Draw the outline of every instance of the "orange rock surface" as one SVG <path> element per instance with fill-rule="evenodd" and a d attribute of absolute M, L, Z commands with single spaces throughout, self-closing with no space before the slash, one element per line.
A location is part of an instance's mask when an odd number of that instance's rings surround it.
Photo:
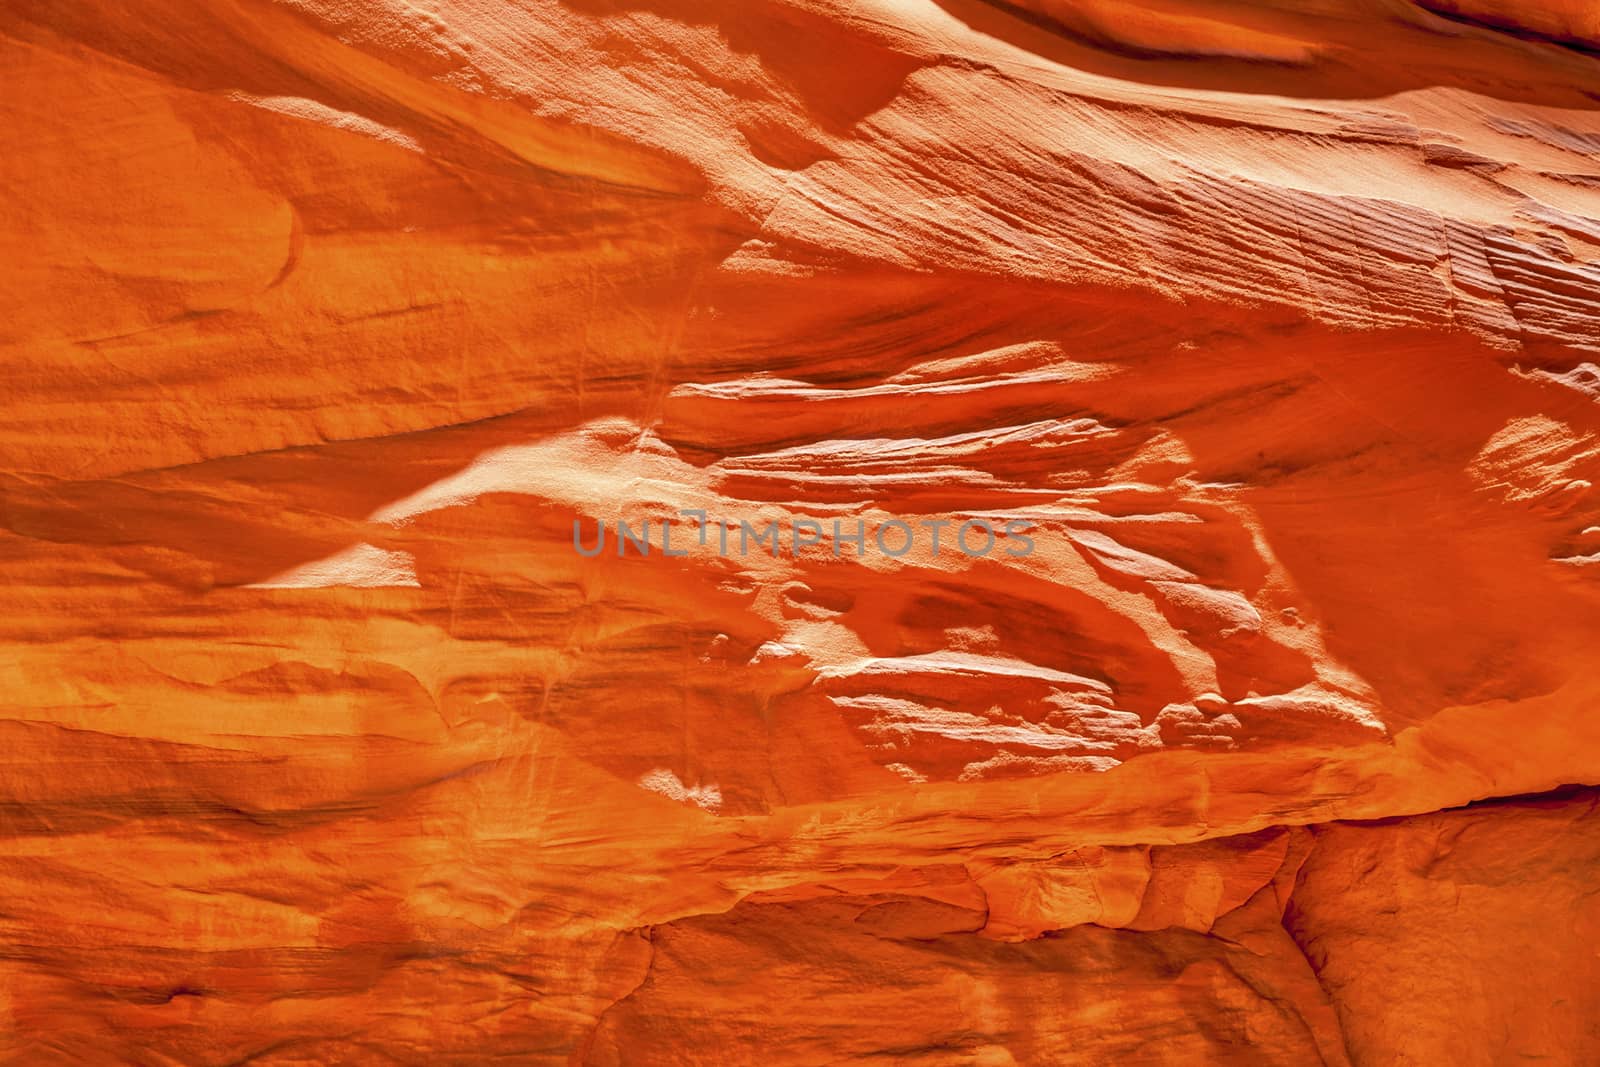
<path fill-rule="evenodd" d="M 1600 1063 L 1600 29 L 1592 4 L 1554 0 L 433 0 L 11 0 L 0 6 L 0 186 L 0 702 L 0 1059 L 15 1064 L 1413 1064 Z M 930 546 L 921 523 L 1030 523 L 984 556 Z M 725 530 L 779 523 L 781 551 L 724 552 L 681 518 L 687 508 Z M 573 530 L 651 525 L 653 553 L 576 552 Z M 868 529 L 866 552 L 833 537 L 794 552 L 795 517 Z M 904 556 L 873 547 L 870 532 L 898 519 L 917 533 Z"/>

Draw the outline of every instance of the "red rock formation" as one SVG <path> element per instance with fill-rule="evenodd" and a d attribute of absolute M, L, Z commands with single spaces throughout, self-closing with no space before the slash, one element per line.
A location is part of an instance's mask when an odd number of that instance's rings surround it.
<path fill-rule="evenodd" d="M 428 9 L 386 0 L 152 0 L 139 6 L 14 0 L 0 9 L 6 127 L 0 517 L 5 765 L 0 1050 L 15 1063 L 1487 1064 L 1600 1062 L 1595 792 L 1600 782 L 1600 326 L 1600 32 L 1587 5 L 1383 0 L 1040 0 L 442 1 Z M 781 551 L 724 552 L 683 514 L 781 528 Z M 963 521 L 1003 530 L 981 558 L 951 548 Z M 617 555 L 615 523 L 651 524 L 654 553 Z M 894 519 L 916 535 L 903 556 L 871 542 Z M 592 559 L 573 549 L 604 521 L 614 540 Z M 816 519 L 822 542 L 794 552 L 795 519 Z M 867 552 L 834 539 L 864 522 Z"/>

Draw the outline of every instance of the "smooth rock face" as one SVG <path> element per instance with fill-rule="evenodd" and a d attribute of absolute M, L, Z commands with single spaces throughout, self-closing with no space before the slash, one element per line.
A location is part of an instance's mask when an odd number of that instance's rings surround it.
<path fill-rule="evenodd" d="M 1596 1064 L 1600 1048 L 1600 462 L 1600 30 L 1591 4 L 1478 0 L 639 0 L 154 0 L 138 5 L 14 0 L 0 8 L 0 187 L 0 702 L 0 1056 L 18 1064 Z M 797 518 L 814 519 L 818 542 L 796 551 Z"/>

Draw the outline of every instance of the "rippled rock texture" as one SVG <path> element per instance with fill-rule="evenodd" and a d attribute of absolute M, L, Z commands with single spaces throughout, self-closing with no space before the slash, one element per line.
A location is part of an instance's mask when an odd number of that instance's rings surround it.
<path fill-rule="evenodd" d="M 0 642 L 0 1055 L 13 1064 L 1595 1064 L 1600 1046 L 1600 358 L 1600 29 L 1591 4 L 1554 0 L 433 0 L 12 0 L 0 6 L 0 187 Z M 575 551 L 617 522 L 652 529 L 652 554 Z M 723 552 L 717 537 L 777 522 L 781 551 Z M 990 553 L 951 551 L 949 537 L 980 520 L 1002 531 Z M 904 555 L 870 543 L 895 519 L 918 535 Z M 795 552 L 797 516 L 824 534 Z"/>

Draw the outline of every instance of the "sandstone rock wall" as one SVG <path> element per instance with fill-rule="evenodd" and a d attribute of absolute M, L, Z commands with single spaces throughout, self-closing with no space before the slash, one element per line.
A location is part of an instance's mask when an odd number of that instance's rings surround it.
<path fill-rule="evenodd" d="M 0 1053 L 16 1064 L 830 1064 L 1585 1064 L 1600 1061 L 1600 976 L 1596 970 L 1600 653 L 1600 36 L 1585 4 L 974 0 L 154 0 L 138 5 L 11 0 L 0 7 L 0 236 L 0 742 Z M 880 552 L 722 553 L 713 537 L 665 557 L 660 524 L 692 509 L 725 524 L 1027 521 L 1032 553 Z M 652 556 L 574 552 L 573 525 L 656 529 Z"/>

